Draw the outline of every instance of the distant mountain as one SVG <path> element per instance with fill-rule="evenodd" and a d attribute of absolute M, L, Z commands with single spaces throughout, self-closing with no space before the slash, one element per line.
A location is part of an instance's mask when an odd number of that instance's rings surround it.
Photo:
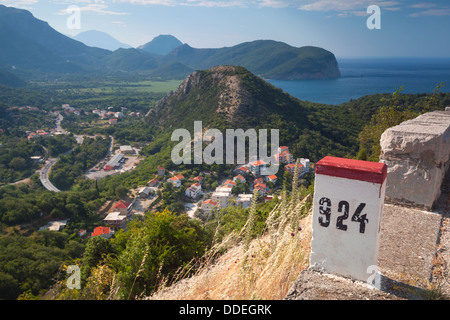
<path fill-rule="evenodd" d="M 14 88 L 18 87 L 22 87 L 26 85 L 26 82 L 21 79 L 15 75 L 7 71 L 1 70 L 0 71 L 0 85 L 6 86 Z"/>
<path fill-rule="evenodd" d="M 252 72 L 265 78 L 294 80 L 297 79 L 313 79 L 336 78 L 341 76 L 335 56 L 330 52 L 324 49 L 316 47 L 308 46 L 297 48 L 284 43 L 270 40 L 258 40 L 256 41 L 243 43 L 235 46 L 216 49 L 195 49 L 186 44 L 177 48 L 169 54 L 161 59 L 162 63 L 174 62 L 174 61 L 182 63 L 194 69 L 207 69 L 217 65 L 234 65 L 243 66 Z"/>
<path fill-rule="evenodd" d="M 170 63 L 151 71 L 151 75 L 157 77 L 159 77 L 163 79 L 182 79 L 184 78 L 194 71 L 192 68 L 188 67 L 182 63 L 174 62 L 175 63 Z"/>
<path fill-rule="evenodd" d="M 151 70 L 155 69 L 159 66 L 154 56 L 148 53 L 133 48 L 129 49 L 122 49 L 122 48 L 115 51 L 107 57 L 105 59 L 104 64 L 106 68 L 113 70 L 125 70 L 129 71 L 146 70 Z"/>
<path fill-rule="evenodd" d="M 28 11 L 0 5 L 0 64 L 6 71 L 15 66 L 19 72 L 23 70 L 56 73 L 81 73 L 126 71 L 131 72 L 142 71 L 166 78 L 184 77 L 193 70 L 202 70 L 221 65 L 243 66 L 258 76 L 275 79 L 313 79 L 336 78 L 340 76 L 338 65 L 334 55 L 329 51 L 315 47 L 293 47 L 281 42 L 262 40 L 244 43 L 231 47 L 215 49 L 195 49 L 186 44 L 182 45 L 178 39 L 169 35 L 161 35 L 139 49 L 130 48 L 126 49 L 122 48 L 114 51 L 89 46 L 64 35 L 51 28 L 48 23 L 37 19 Z"/>
<path fill-rule="evenodd" d="M 79 66 L 92 66 L 99 65 L 104 57 L 111 53 L 105 50 L 86 46 L 82 43 L 65 36 L 50 27 L 48 23 L 37 19 L 28 11 L 0 5 L 0 43 L 2 44 L 0 52 L 0 64 L 30 69 L 37 69 L 47 71 L 74 72 L 79 72 L 84 69 Z"/>
<path fill-rule="evenodd" d="M 83 43 L 88 46 L 100 48 L 112 51 L 114 51 L 120 48 L 133 48 L 129 45 L 121 42 L 116 39 L 108 34 L 107 33 L 95 30 L 88 31 L 82 32 L 72 38 Z"/>
<path fill-rule="evenodd" d="M 175 49 L 183 44 L 182 42 L 175 37 L 171 35 L 159 35 L 151 41 L 146 44 L 137 48 L 144 51 L 155 54 L 161 55 L 165 55 L 169 53 Z"/>

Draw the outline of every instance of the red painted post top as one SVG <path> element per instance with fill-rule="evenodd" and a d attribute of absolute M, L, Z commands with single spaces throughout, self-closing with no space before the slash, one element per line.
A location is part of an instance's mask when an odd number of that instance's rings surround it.
<path fill-rule="evenodd" d="M 383 184 L 387 175 L 387 168 L 386 164 L 366 161 L 342 158 L 326 156 L 316 164 L 315 173 L 319 174 L 350 179 L 374 183 Z"/>

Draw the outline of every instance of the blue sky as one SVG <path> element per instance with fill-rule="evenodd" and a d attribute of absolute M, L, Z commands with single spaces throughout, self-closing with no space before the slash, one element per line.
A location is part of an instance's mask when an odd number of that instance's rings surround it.
<path fill-rule="evenodd" d="M 95 30 L 106 32 L 121 41 L 135 47 L 144 44 L 160 34 L 172 34 L 185 43 L 197 48 L 214 48 L 235 45 L 242 42 L 263 39 L 282 41 L 297 47 L 308 45 L 318 46 L 329 50 L 339 57 L 372 56 L 389 56 L 450 57 L 450 0 L 424 1 L 394 0 L 348 0 L 344 1 L 326 0 L 131 0 L 0 0 L 1 4 L 27 9 L 38 19 L 44 20 L 61 33 L 75 35 L 82 31 Z M 366 12 L 369 5 L 378 5 L 381 10 L 381 29 L 368 30 L 366 22 L 370 15 Z M 66 24 L 71 15 L 67 9 L 75 4 L 80 10 L 80 29 L 69 29 Z"/>

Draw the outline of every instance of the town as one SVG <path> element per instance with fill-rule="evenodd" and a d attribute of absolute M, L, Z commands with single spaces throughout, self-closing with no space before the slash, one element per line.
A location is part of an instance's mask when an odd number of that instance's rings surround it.
<path fill-rule="evenodd" d="M 217 212 L 228 207 L 235 206 L 245 209 L 251 208 L 255 193 L 260 201 L 267 202 L 280 197 L 279 192 L 282 186 L 278 182 L 278 175 L 260 175 L 267 164 L 262 159 L 245 164 L 236 166 L 233 171 L 234 176 L 220 177 L 215 172 L 203 171 L 195 176 L 186 176 L 181 173 L 159 166 L 155 175 L 147 184 L 130 191 L 127 198 L 115 202 L 107 212 L 103 212 L 102 225 L 94 228 L 90 234 L 84 228 L 78 231 L 80 237 L 99 236 L 110 239 L 119 229 L 125 229 L 128 221 L 141 217 L 147 212 L 152 210 L 162 199 L 162 190 L 169 188 L 174 192 L 182 189 L 184 193 L 184 206 L 185 212 L 191 219 L 204 219 L 213 215 Z M 303 158 L 295 159 L 287 146 L 280 146 L 275 157 L 284 168 L 283 173 L 292 177 L 297 170 L 298 178 L 301 178 L 310 172 L 310 160 Z M 100 168 L 96 167 L 98 174 L 97 179 L 104 178 L 104 173 L 113 174 L 120 174 L 125 161 L 125 155 L 129 156 L 135 154 L 136 150 L 130 146 L 120 146 L 116 153 L 110 156 L 110 160 Z M 62 230 L 68 221 L 50 221 L 42 230 Z M 214 182 L 208 186 L 218 184 L 215 188 L 205 188 L 205 179 Z"/>

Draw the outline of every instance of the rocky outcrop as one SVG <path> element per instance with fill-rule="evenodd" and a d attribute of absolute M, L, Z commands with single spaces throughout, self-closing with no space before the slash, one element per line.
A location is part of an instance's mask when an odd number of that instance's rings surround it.
<path fill-rule="evenodd" d="M 440 194 L 440 188 L 446 172 L 450 165 L 450 110 L 445 111 L 437 111 L 424 114 L 412 120 L 406 121 L 385 131 L 382 136 L 380 141 L 382 152 L 380 160 L 388 166 L 388 171 L 386 191 L 386 201 L 425 209 L 430 211 Z"/>

